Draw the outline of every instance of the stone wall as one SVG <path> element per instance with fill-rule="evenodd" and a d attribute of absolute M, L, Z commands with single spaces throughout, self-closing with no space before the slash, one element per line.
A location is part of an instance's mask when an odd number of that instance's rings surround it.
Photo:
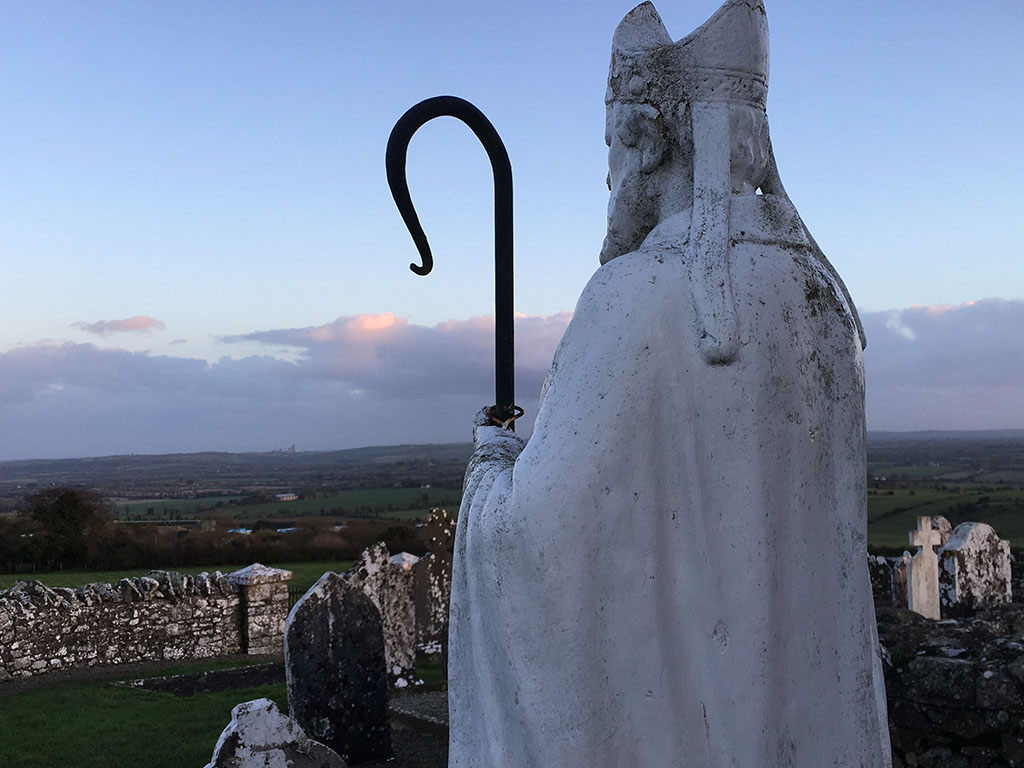
<path fill-rule="evenodd" d="M 905 609 L 876 606 L 884 669 L 895 768 L 918 766 L 932 768 L 1006 768 L 1024 765 L 1024 621 L 1024 605 L 1014 604 L 985 610 L 968 619 L 928 620 Z"/>
<path fill-rule="evenodd" d="M 148 576 L 122 580 L 116 584 L 92 583 L 75 589 L 46 587 L 38 581 L 20 582 L 0 594 L 0 681 L 72 667 L 128 663 L 147 660 L 206 658 L 241 652 L 258 654 L 280 652 L 287 609 L 287 579 L 292 574 L 259 566 L 261 575 L 273 578 L 251 586 L 244 574 L 255 566 L 225 578 L 220 572 L 192 577 L 176 573 L 151 572 Z M 256 587 L 258 594 L 254 600 L 248 592 Z M 283 601 L 275 594 L 283 588 Z"/>

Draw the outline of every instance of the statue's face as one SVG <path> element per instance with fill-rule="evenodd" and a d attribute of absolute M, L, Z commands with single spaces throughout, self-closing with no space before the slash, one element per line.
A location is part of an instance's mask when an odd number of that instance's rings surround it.
<path fill-rule="evenodd" d="M 606 113 L 606 142 L 609 148 L 609 189 L 608 230 L 601 252 L 601 264 L 638 249 L 646 237 L 662 218 L 688 208 L 692 203 L 693 148 L 688 123 L 681 123 L 679 117 L 667 119 L 651 106 L 628 103 L 613 103 Z M 753 194 L 766 178 L 769 159 L 769 138 L 766 115 L 757 107 L 729 104 L 728 109 L 731 189 L 733 194 Z"/>
<path fill-rule="evenodd" d="M 733 194 L 753 194 L 765 179 L 769 158 L 769 139 L 766 115 L 762 110 L 754 107 L 739 105 L 729 105 L 730 140 L 730 175 Z"/>
<path fill-rule="evenodd" d="M 609 148 L 609 166 L 608 183 L 610 194 L 608 213 L 608 231 L 602 248 L 600 260 L 603 264 L 616 257 L 636 250 L 657 223 L 657 208 L 658 186 L 652 177 L 654 169 L 660 162 L 662 149 L 655 122 L 656 114 L 652 108 L 639 105 L 613 103 L 607 112 L 606 125 L 606 142 Z"/>

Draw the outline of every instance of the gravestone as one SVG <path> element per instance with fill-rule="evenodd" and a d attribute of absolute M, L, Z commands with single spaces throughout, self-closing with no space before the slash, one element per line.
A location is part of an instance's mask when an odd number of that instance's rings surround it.
<path fill-rule="evenodd" d="M 333 750 L 309 738 L 295 720 L 282 714 L 273 700 L 262 698 L 239 704 L 233 708 L 231 721 L 219 737 L 211 761 L 205 768 L 347 768 L 344 760 Z"/>
<path fill-rule="evenodd" d="M 940 546 L 941 536 L 939 531 L 932 528 L 931 517 L 923 516 L 918 518 L 918 528 L 910 533 L 910 544 L 921 548 L 907 565 L 907 596 L 909 609 L 927 618 L 940 619 L 940 603 L 938 573 L 938 559 L 934 547 Z"/>
<path fill-rule="evenodd" d="M 894 606 L 905 608 L 909 605 L 908 598 L 907 581 L 907 577 L 909 565 L 912 559 L 912 555 L 908 551 L 904 551 L 901 557 L 897 558 L 892 565 L 891 578 L 891 582 L 892 602 Z"/>
<path fill-rule="evenodd" d="M 446 509 L 434 508 L 427 519 L 417 527 L 418 538 L 429 552 L 414 566 L 414 592 L 416 623 L 416 645 L 419 652 L 427 656 L 440 655 L 443 664 L 446 655 L 451 587 L 452 564 L 456 526 L 456 517 L 447 513 Z"/>
<path fill-rule="evenodd" d="M 893 560 L 891 572 L 891 582 L 892 604 L 898 607 L 905 607 L 909 606 L 907 587 L 907 580 L 908 566 L 912 558 L 911 554 L 905 551 L 901 557 Z M 932 516 L 932 527 L 939 532 L 939 547 L 944 546 L 949 540 L 952 534 L 952 526 L 949 520 L 943 516 Z"/>
<path fill-rule="evenodd" d="M 383 635 L 380 613 L 368 596 L 336 573 L 326 573 L 296 604 L 289 616 L 285 636 L 285 655 L 288 698 L 291 715 L 312 737 L 335 750 L 351 764 L 390 757 L 391 739 L 388 718 L 388 694 Z"/>
<path fill-rule="evenodd" d="M 415 674 L 415 619 L 413 599 L 413 571 L 405 569 L 392 562 L 386 545 L 381 541 L 363 551 L 361 560 L 342 576 L 350 584 L 363 592 L 376 606 L 381 616 L 388 675 L 393 686 L 401 688 L 419 681 Z"/>
<path fill-rule="evenodd" d="M 1012 598 L 1010 554 L 1009 541 L 1000 538 L 994 529 L 985 523 L 966 522 L 957 526 L 948 542 L 938 553 L 940 568 L 939 575 L 942 610 L 948 615 L 959 615 L 984 607 L 1009 603 Z"/>

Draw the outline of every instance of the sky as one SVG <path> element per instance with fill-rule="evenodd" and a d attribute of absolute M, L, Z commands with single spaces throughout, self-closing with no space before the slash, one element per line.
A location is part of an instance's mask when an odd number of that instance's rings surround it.
<path fill-rule="evenodd" d="M 407 269 L 417 256 L 387 189 L 383 159 L 390 128 L 409 106 L 432 95 L 453 94 L 470 100 L 489 116 L 508 148 L 515 174 L 517 393 L 528 412 L 581 289 L 597 266 L 607 206 L 603 102 L 611 36 L 631 2 L 340 2 L 146 2 L 0 1 L 0 459 L 210 450 L 334 449 L 372 444 L 469 440 L 471 415 L 491 396 L 493 285 L 491 176 L 485 153 L 467 128 L 447 118 L 420 129 L 409 150 L 409 185 L 435 255 L 435 271 L 423 279 Z M 768 112 L 781 179 L 818 242 L 842 275 L 865 321 L 869 429 L 1024 428 L 1024 261 L 1021 257 L 1018 140 L 1024 115 L 1024 5 L 1017 0 L 846 3 L 766 0 L 773 58 Z M 681 0 L 658 4 L 670 35 L 681 38 L 715 11 L 717 0 Z"/>

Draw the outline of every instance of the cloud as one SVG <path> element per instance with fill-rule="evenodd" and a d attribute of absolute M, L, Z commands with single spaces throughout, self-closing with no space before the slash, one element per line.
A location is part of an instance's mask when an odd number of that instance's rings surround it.
<path fill-rule="evenodd" d="M 1024 307 L 1024 300 L 983 299 L 956 306 L 944 305 L 918 306 L 886 312 L 865 313 L 862 318 L 868 340 L 865 356 L 869 429 L 971 429 L 1024 428 Z"/>
<path fill-rule="evenodd" d="M 268 450 L 295 442 L 301 450 L 328 449 L 387 443 L 469 441 L 471 414 L 493 401 L 493 318 L 480 317 L 423 327 L 389 313 L 343 317 L 318 326 L 264 330 L 221 339 L 227 345 L 260 343 L 272 354 L 287 346 L 288 360 L 271 354 L 207 361 L 84 344 L 44 342 L 16 347 L 0 355 L 0 459 L 215 450 Z M 957 429 L 1024 428 L 1024 302 L 990 299 L 952 307 L 918 307 L 862 315 L 870 346 L 865 351 L 868 421 L 870 429 Z M 517 402 L 528 410 L 520 432 L 528 435 L 544 375 L 571 315 L 565 312 L 549 316 L 519 316 L 516 320 Z"/>
<path fill-rule="evenodd" d="M 220 338 L 224 343 L 255 342 L 276 347 L 283 345 L 302 350 L 296 365 L 301 375 L 346 382 L 372 397 L 425 398 L 440 393 L 448 395 L 477 395 L 486 399 L 493 390 L 494 366 L 494 320 L 491 316 L 449 321 L 431 327 L 412 324 L 390 313 L 341 317 L 329 324 L 302 328 L 271 330 Z M 519 315 L 515 318 L 517 391 L 527 400 L 537 397 L 555 348 L 571 316 L 568 311 L 547 317 Z"/>
<path fill-rule="evenodd" d="M 84 331 L 104 337 L 111 333 L 122 333 L 126 332 L 151 334 L 153 330 L 166 330 L 166 325 L 162 321 L 143 315 L 138 315 L 130 318 L 115 320 L 102 320 L 91 323 L 81 321 L 71 324 Z"/>
<path fill-rule="evenodd" d="M 402 442 L 454 442 L 471 440 L 471 419 L 476 410 L 493 402 L 493 319 L 479 318 L 421 327 L 389 314 L 343 317 L 321 326 L 263 331 L 222 339 L 228 343 L 257 340 L 275 351 L 283 345 L 301 351 L 295 362 L 268 355 L 221 359 L 216 362 L 100 347 L 96 345 L 51 342 L 20 346 L 0 355 L 0 418 L 6 432 L 0 446 L 0 459 L 214 450 L 267 450 L 294 442 L 302 449 L 327 449 Z M 544 374 L 570 315 L 567 311 L 552 317 L 517 317 L 517 400 L 527 406 L 532 419 Z"/>

